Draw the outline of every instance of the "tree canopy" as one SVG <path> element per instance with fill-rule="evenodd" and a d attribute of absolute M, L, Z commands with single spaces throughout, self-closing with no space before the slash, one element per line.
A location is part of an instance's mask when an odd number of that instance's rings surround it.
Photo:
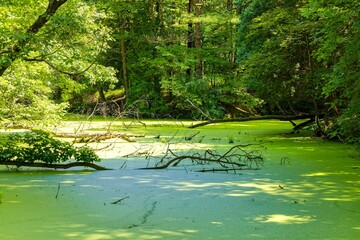
<path fill-rule="evenodd" d="M 347 0 L 308 0 L 304 1 L 260 0 L 239 0 L 215 1 L 193 0 L 152 0 L 144 1 L 112 0 L 108 1 L 62 0 L 12 0 L 0 2 L 0 121 L 5 126 L 23 125 L 28 126 L 52 124 L 66 111 L 85 113 L 89 111 L 104 114 L 127 116 L 135 114 L 146 117 L 177 117 L 200 119 L 231 118 L 267 114 L 299 115 L 304 114 L 316 114 L 316 133 L 359 143 L 360 134 L 359 27 L 359 2 Z"/>

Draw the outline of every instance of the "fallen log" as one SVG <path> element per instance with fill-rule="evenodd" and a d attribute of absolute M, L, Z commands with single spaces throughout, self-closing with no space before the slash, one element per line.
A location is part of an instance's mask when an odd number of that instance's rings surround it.
<path fill-rule="evenodd" d="M 314 123 L 315 123 L 315 118 L 312 118 L 304 122 L 297 125 L 295 123 L 293 130 L 293 131 L 297 131 L 306 127 Z"/>
<path fill-rule="evenodd" d="M 96 164 L 87 162 L 75 162 L 60 164 L 52 164 L 41 162 L 26 162 L 6 161 L 0 161 L 0 165 L 13 166 L 20 167 L 24 166 L 29 167 L 50 168 L 57 169 L 66 169 L 74 167 L 88 167 L 92 168 L 96 170 L 112 170 Z"/>
<path fill-rule="evenodd" d="M 282 115 L 274 115 L 254 116 L 240 118 L 222 119 L 220 119 L 210 120 L 195 124 L 192 125 L 187 128 L 194 128 L 201 127 L 206 125 L 218 123 L 235 122 L 241 122 L 259 120 L 272 120 L 289 121 L 307 119 L 315 119 L 315 115 L 311 114 L 307 114 L 305 115 L 288 115 L 290 116 Z M 319 118 L 323 118 L 323 115 L 320 115 Z"/>
<path fill-rule="evenodd" d="M 129 138 L 134 137 L 144 137 L 144 135 L 139 135 L 123 133 L 112 133 L 106 132 L 108 133 L 53 133 L 54 136 L 60 138 L 71 138 L 80 139 L 76 142 L 85 143 L 97 142 L 109 139 L 120 138 L 126 141 L 131 142 L 135 142 Z"/>

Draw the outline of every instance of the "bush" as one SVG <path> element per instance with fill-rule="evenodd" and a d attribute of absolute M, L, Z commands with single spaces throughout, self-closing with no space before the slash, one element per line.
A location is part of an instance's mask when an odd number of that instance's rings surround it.
<path fill-rule="evenodd" d="M 93 150 L 88 147 L 76 147 L 67 142 L 61 141 L 52 137 L 51 134 L 40 130 L 34 130 L 21 134 L 18 133 L 12 134 L 6 139 L 0 147 L 0 161 L 14 161 L 19 163 L 19 165 L 24 162 L 31 163 L 39 161 L 49 164 L 65 162 L 73 158 L 77 162 L 98 162 L 100 159 Z"/>

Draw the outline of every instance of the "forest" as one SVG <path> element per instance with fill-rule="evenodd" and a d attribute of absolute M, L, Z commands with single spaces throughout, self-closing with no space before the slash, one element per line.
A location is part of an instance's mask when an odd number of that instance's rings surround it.
<path fill-rule="evenodd" d="M 359 65 L 360 51 L 359 14 L 360 2 L 351 0 L 286 0 L 176 0 L 132 0 L 51 0 L 47 1 L 21 0 L 2 0 L 0 8 L 0 120 L 3 127 L 21 126 L 31 128 L 48 126 L 56 123 L 67 112 L 121 117 L 187 119 L 203 120 L 226 119 L 267 115 L 299 116 L 309 114 L 314 116 L 313 128 L 316 135 L 352 143 L 360 143 L 360 96 Z"/>

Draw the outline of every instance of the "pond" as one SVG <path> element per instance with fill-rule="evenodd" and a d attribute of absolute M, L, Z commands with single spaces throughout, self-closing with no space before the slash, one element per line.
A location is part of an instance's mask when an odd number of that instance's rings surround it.
<path fill-rule="evenodd" d="M 122 123 L 89 122 L 81 126 L 84 131 L 99 131 L 109 128 L 113 131 L 142 135 L 130 142 L 120 138 L 94 144 L 103 160 L 99 164 L 115 170 L 95 171 L 79 168 L 61 171 L 23 168 L 18 171 L 0 166 L 0 188 L 3 195 L 0 205 L 0 239 L 80 239 L 84 240 L 107 239 L 358 239 L 360 235 L 360 164 L 359 153 L 351 146 L 314 138 L 306 132 L 291 134 L 291 123 L 274 120 L 219 124 L 192 129 L 186 128 L 191 122 L 152 121 Z M 182 166 L 160 170 L 141 170 L 137 168 L 153 165 L 169 147 L 178 154 L 207 150 L 225 151 L 235 144 L 256 144 L 266 146 L 264 166 L 259 170 L 245 170 L 234 173 L 216 172 L 198 173 L 190 166 Z M 71 132 L 79 128 L 79 122 L 67 122 L 60 130 Z M 185 140 L 185 136 L 193 136 L 192 140 Z"/>

